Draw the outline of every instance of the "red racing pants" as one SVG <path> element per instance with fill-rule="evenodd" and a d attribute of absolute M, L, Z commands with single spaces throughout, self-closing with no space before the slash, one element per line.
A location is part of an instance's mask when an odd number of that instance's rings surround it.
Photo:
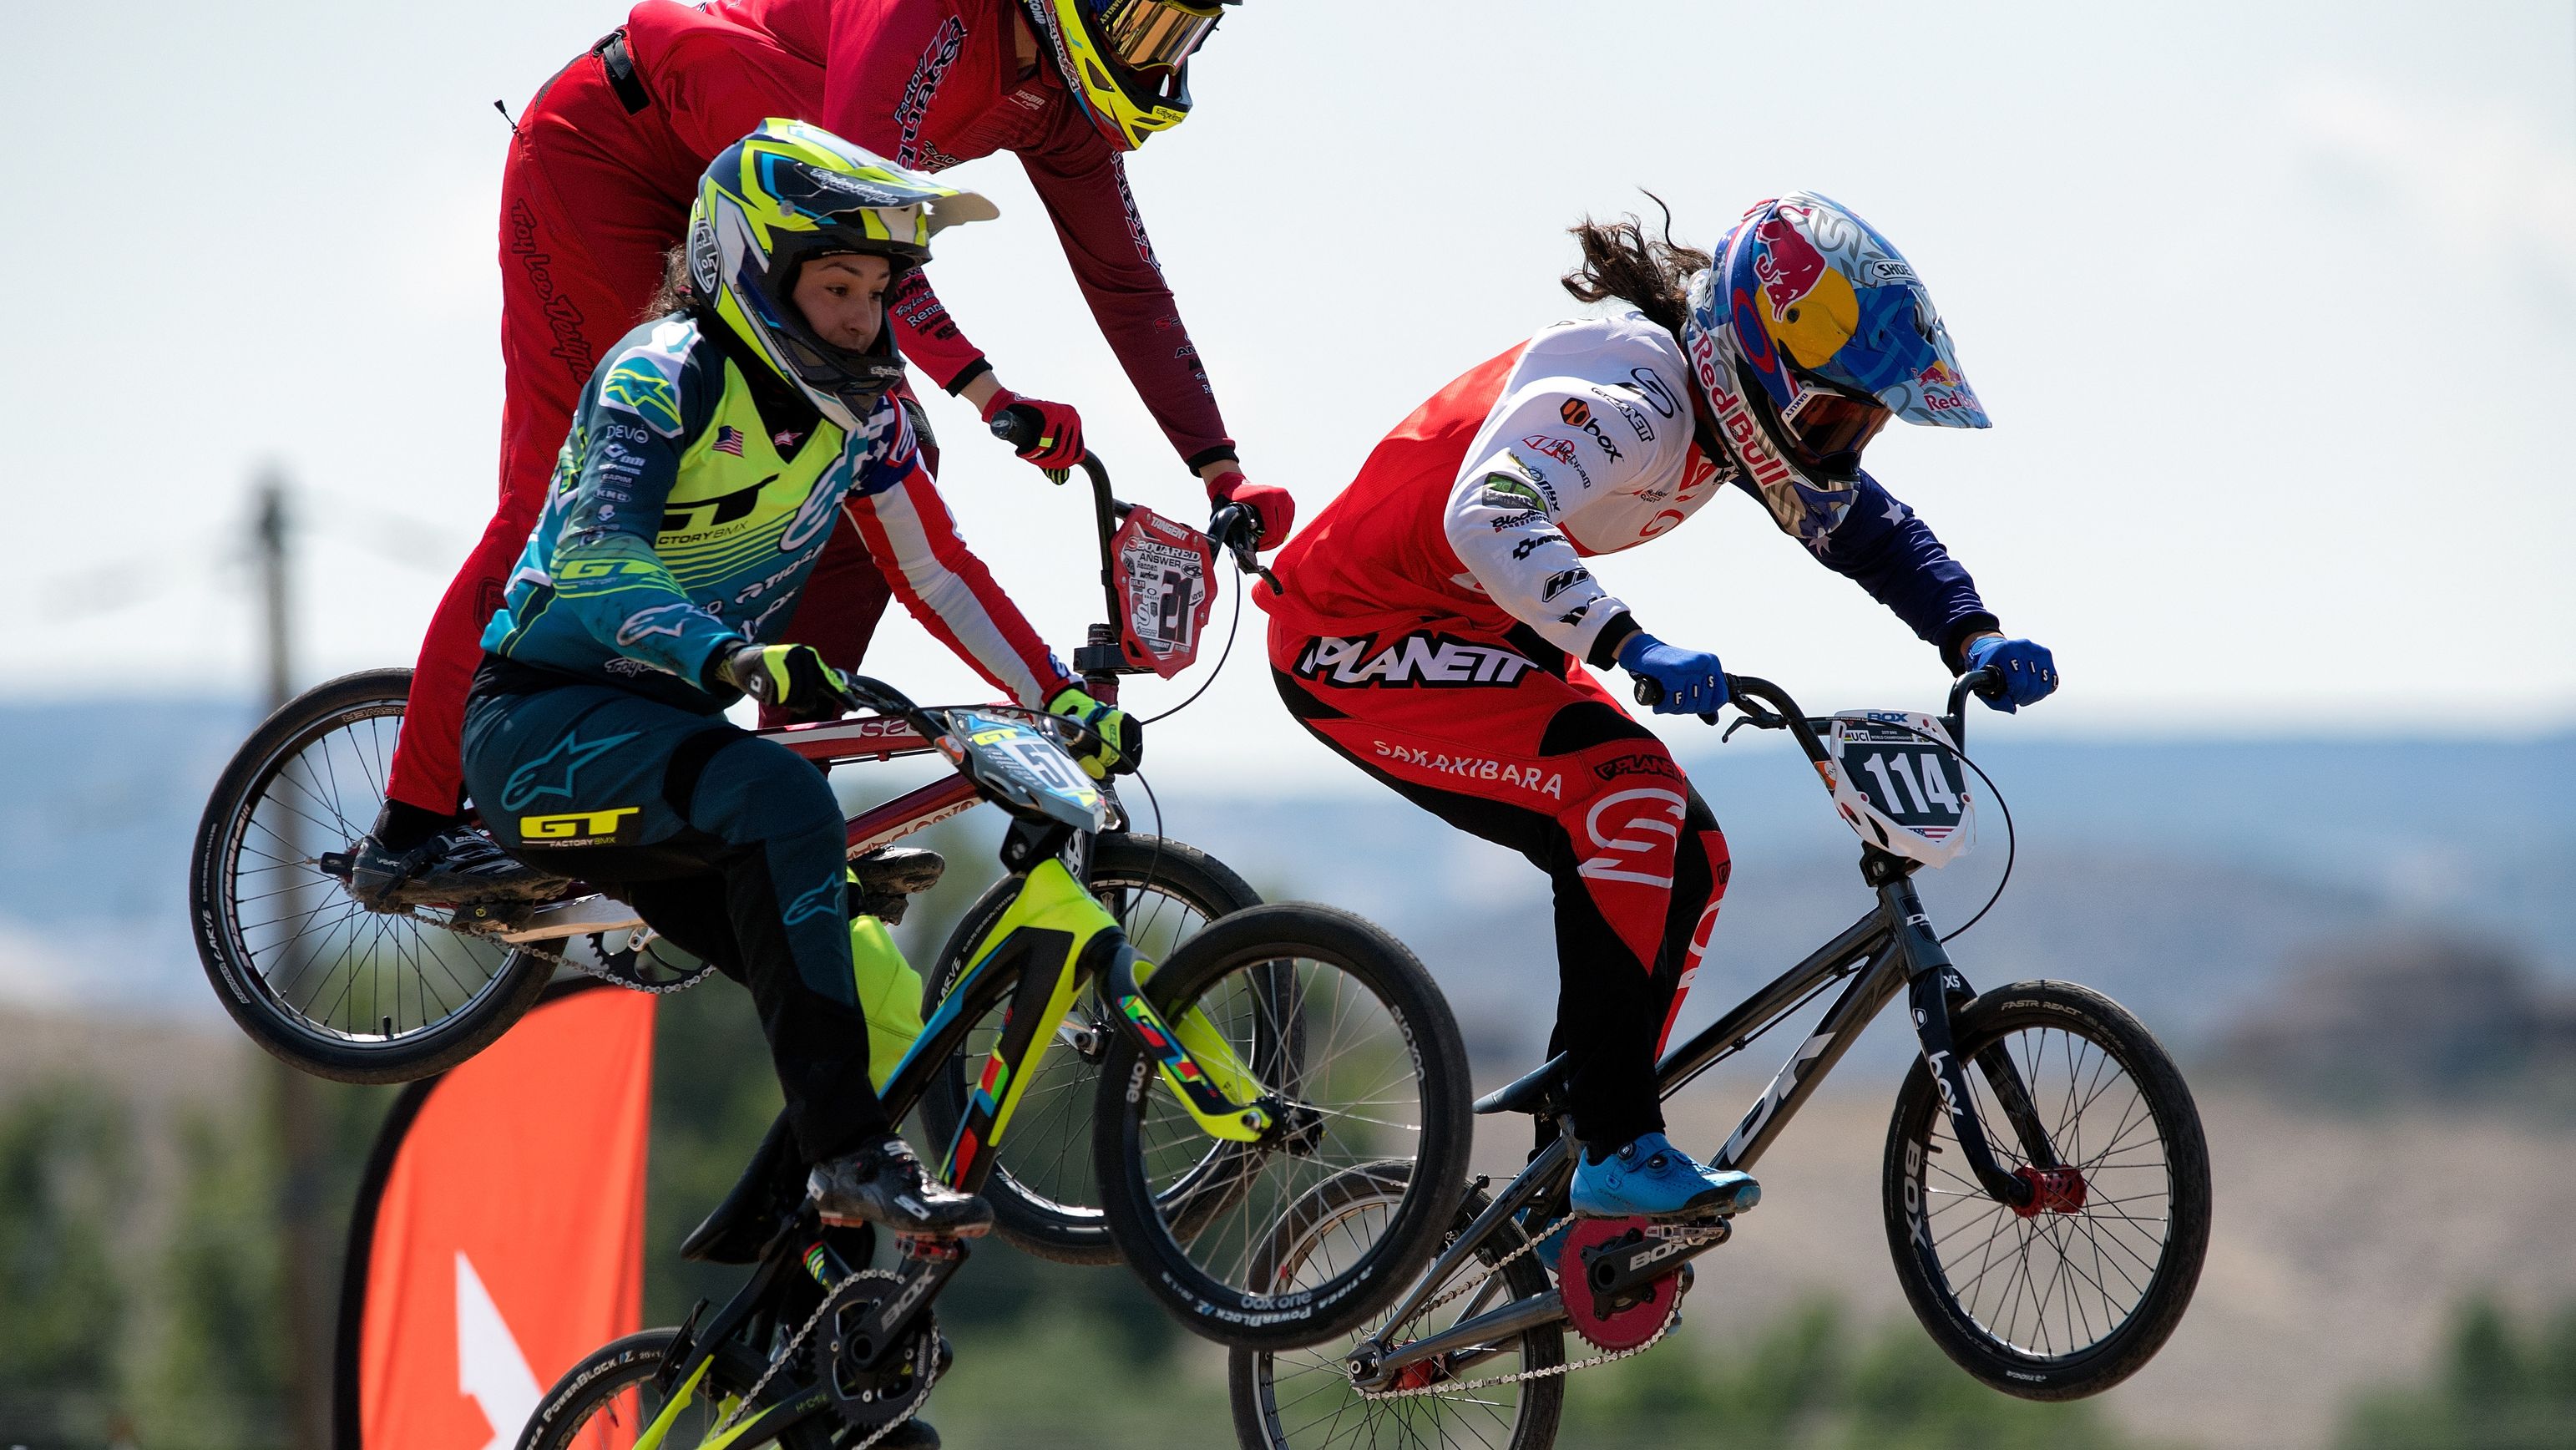
<path fill-rule="evenodd" d="M 1571 1052 L 1570 1101 L 1578 1137 L 1606 1152 L 1664 1125 L 1653 1067 L 1705 950 L 1729 873 L 1729 853 L 1715 820 L 1663 746 L 1571 659 L 1523 625 L 1500 631 L 1466 626 L 1320 638 L 1274 619 L 1269 637 L 1274 680 L 1291 713 L 1316 737 L 1376 779 L 1453 826 L 1524 854 L 1551 878 L 1561 995 L 1549 1053 Z"/>
<path fill-rule="evenodd" d="M 581 55 L 543 88 L 518 121 L 503 175 L 499 244 L 503 289 L 502 347 L 505 389 L 497 510 L 438 605 L 420 649 L 403 726 L 390 770 L 389 796 L 425 809 L 449 813 L 460 804 L 462 717 L 471 677 L 481 658 L 480 636 L 533 529 L 582 389 L 607 349 L 640 321 L 662 279 L 667 251 L 681 242 L 703 162 L 686 154 L 651 110 L 630 115 L 609 83 L 600 54 Z M 838 528 L 818 561 L 784 638 L 813 645 L 839 669 L 858 666 L 890 592 L 855 528 Z M 738 79 L 744 133 L 773 112 L 775 86 L 748 72 Z M 924 430 L 925 460 L 935 472 L 937 456 Z"/>

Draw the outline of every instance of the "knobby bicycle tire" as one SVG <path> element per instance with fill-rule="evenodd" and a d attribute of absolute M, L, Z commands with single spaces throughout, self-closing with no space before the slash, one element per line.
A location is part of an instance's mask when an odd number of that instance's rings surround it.
<path fill-rule="evenodd" d="M 189 906 L 198 955 L 219 1000 L 236 1023 L 267 1052 L 306 1072 L 335 1081 L 366 1084 L 413 1081 L 451 1068 L 494 1042 L 534 1005 L 553 973 L 553 963 L 539 955 L 468 937 L 419 918 L 365 913 L 304 856 L 311 851 L 346 849 L 369 825 L 383 789 L 382 756 L 405 708 L 412 671 L 380 668 L 342 676 L 305 691 L 272 713 L 241 746 L 219 778 L 198 826 L 190 861 Z M 493 961 L 480 983 L 449 975 L 459 1000 L 434 1016 L 428 1009 L 429 969 L 419 966 L 421 1025 L 406 1031 L 392 1014 L 382 1014 L 379 1034 L 334 1028 L 283 1000 L 287 991 L 263 970 L 250 934 L 277 922 L 246 924 L 244 907 L 282 898 L 289 913 L 310 899 L 317 905 L 308 920 L 338 912 L 319 949 L 364 956 L 389 950 L 399 962 L 406 933 L 415 941 L 415 964 L 455 951 L 470 963 Z M 326 763 L 336 734 L 364 728 L 372 741 L 328 802 L 288 775 L 318 746 Z M 272 862 L 252 869 L 269 876 L 247 900 L 240 892 L 245 854 Z M 350 815 L 335 799 L 343 789 L 365 819 Z M 382 976 L 370 985 L 370 999 L 383 1000 Z M 350 929 L 346 941 L 330 946 L 341 923 Z M 299 839 L 279 835 L 281 820 Z"/>
<path fill-rule="evenodd" d="M 1057 1043 L 1041 1064 L 1016 1113 L 982 1193 L 994 1209 L 996 1230 L 1017 1248 L 1054 1261 L 1084 1265 L 1112 1265 L 1119 1257 L 1100 1209 L 1088 1137 L 1098 1064 Z M 1259 897 L 1236 873 L 1205 851 L 1154 836 L 1114 833 L 1095 840 L 1088 878 L 1095 893 L 1148 889 L 1181 904 L 1207 922 L 1259 903 Z M 969 956 L 991 924 L 1016 896 L 1018 882 L 1007 877 L 990 888 L 959 918 L 926 980 L 922 1013 L 928 1017 L 970 965 Z M 935 1152 L 953 1140 L 981 1055 L 962 1048 L 933 1077 L 920 1102 L 926 1139 Z M 1163 934 L 1156 920 L 1140 920 L 1133 907 L 1119 914 L 1132 937 Z M 1042 1174 L 1033 1155 L 1050 1155 Z M 1096 993 L 1085 992 L 1081 1004 L 1096 1005 Z M 1096 1031 L 1111 1031 L 1095 1012 Z M 1160 942 L 1138 942 L 1161 951 Z M 991 1015 L 998 1033 L 999 1008 Z"/>
<path fill-rule="evenodd" d="M 1152 1177 L 1161 1159 L 1156 1137 L 1167 1130 L 1178 1160 L 1207 1140 L 1173 1108 L 1161 1076 L 1123 1033 L 1114 1039 L 1101 1071 L 1093 1141 L 1106 1219 L 1113 1239 L 1148 1289 L 1187 1329 L 1230 1347 L 1272 1351 L 1302 1347 L 1351 1332 L 1384 1307 L 1433 1255 L 1463 1192 L 1472 1131 L 1467 1059 L 1450 1009 L 1418 958 L 1382 929 L 1351 913 L 1309 902 L 1263 905 L 1216 921 L 1183 944 L 1155 980 L 1175 1012 L 1200 1007 L 1220 1030 L 1249 1041 L 1223 994 L 1235 990 L 1256 1018 L 1279 1000 L 1293 1001 L 1291 1082 L 1267 1084 L 1308 1102 L 1348 1081 L 1380 1082 L 1410 1072 L 1413 1102 L 1364 1098 L 1368 1113 L 1323 1106 L 1321 1134 L 1301 1147 L 1270 1143 L 1241 1156 L 1239 1182 L 1217 1186 L 1228 1206 L 1210 1222 L 1168 1213 Z M 1248 1284 L 1252 1254 L 1299 1196 L 1336 1171 L 1399 1155 L 1416 1160 L 1415 1174 L 1385 1233 L 1340 1274 L 1284 1296 L 1257 1292 Z M 1344 1029 L 1338 1014 L 1353 992 L 1365 993 L 1387 1024 Z M 1193 1256 L 1203 1246 L 1214 1259 L 1234 1258 L 1241 1271 L 1221 1278 Z M 1225 987 L 1240 972 L 1253 976 L 1249 987 Z M 1337 1014 L 1328 1024 L 1310 1020 L 1323 1009 Z"/>
<path fill-rule="evenodd" d="M 2142 1368 L 2172 1334 L 2193 1295 L 2209 1241 L 2211 1188 L 2206 1143 L 2189 1088 L 2155 1036 L 2112 999 L 2080 985 L 2042 980 L 1988 990 L 1954 1015 L 1953 1034 L 1986 1134 L 2007 1173 L 2028 1161 L 1991 1088 L 1996 1052 L 2011 1062 L 2058 1157 L 2086 1174 L 2085 1206 L 2024 1217 L 1978 1191 L 1949 1132 L 1934 1081 L 1919 1056 L 1899 1091 L 1883 1159 L 1883 1217 L 1898 1276 L 1917 1318 L 1949 1357 L 1989 1387 L 2028 1400 L 2066 1400 L 2101 1393 Z"/>

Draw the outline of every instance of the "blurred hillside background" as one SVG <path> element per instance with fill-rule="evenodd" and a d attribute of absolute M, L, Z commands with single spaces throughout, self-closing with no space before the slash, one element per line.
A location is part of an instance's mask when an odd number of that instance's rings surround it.
<path fill-rule="evenodd" d="M 1300 0 L 1251 0 L 1198 64 L 1199 115 L 1132 161 L 1133 189 L 1253 474 L 1321 508 L 1387 427 L 1462 368 L 1562 315 L 1567 222 L 1670 200 L 1683 239 L 1711 242 L 1750 200 L 1807 185 L 1851 203 L 1896 238 L 1931 283 L 1998 428 L 1972 436 L 1899 429 L 1873 447 L 1874 470 L 1937 525 L 2013 626 L 2056 647 L 2068 688 L 2019 718 L 1977 713 L 1971 743 L 2020 825 L 2011 892 L 1955 950 L 1975 983 L 2067 976 L 2120 997 L 2181 1055 L 2212 1135 L 2217 1235 L 2193 1312 L 2147 1372 L 2095 1403 L 2034 1408 L 1977 1388 L 1911 1324 L 1883 1255 L 1877 1161 L 1906 1039 L 1885 1021 L 1763 1164 L 1767 1202 L 1702 1270 L 1676 1342 L 1576 1381 L 1566 1447 L 2561 1450 L 2576 1445 L 2576 939 L 2562 924 L 2576 886 L 2576 479 L 2560 400 L 2576 388 L 2576 11 L 2560 0 L 2078 7 Z M 0 470 L 16 668 L 0 673 L 0 1450 L 291 1446 L 282 1209 L 339 1222 L 385 1093 L 325 1088 L 330 1174 L 287 1184 L 268 1132 L 272 1071 L 223 1020 L 193 959 L 182 898 L 186 846 L 209 783 L 256 717 L 260 661 L 249 547 L 252 479 L 283 477 L 292 532 L 296 683 L 410 659 L 429 609 L 488 513 L 500 397 L 493 217 L 508 108 L 619 20 L 624 0 L 456 0 L 437 9 L 144 0 L 13 13 L 11 84 L 0 87 L 1 264 L 23 279 L 0 381 L 24 421 Z M 1292 729 L 1270 696 L 1251 610 L 1245 647 L 1203 701 L 1153 734 L 1161 827 L 1228 860 L 1265 892 L 1346 904 L 1402 934 L 1441 975 L 1489 1084 L 1533 1063 L 1554 985 L 1538 874 L 1374 791 Z M 1178 1335 L 1119 1273 L 1040 1266 L 996 1246 L 940 1302 L 961 1358 L 932 1416 L 958 1447 L 1225 1445 L 1222 1357 Z M 1825 709 L 1936 704 L 1930 653 L 1733 498 L 1677 540 L 1603 565 L 1644 617 Z M 1074 401 L 1128 496 L 1186 517 L 1194 497 L 1091 326 L 1025 179 L 999 158 L 959 167 L 1006 215 L 942 240 L 941 292 L 1016 388 Z M 1736 875 L 1687 1031 L 1861 911 L 1851 841 L 1780 746 L 1665 726 L 1729 831 Z M 671 1000 L 661 1022 L 647 1317 L 668 1323 L 706 1290 L 668 1252 L 727 1185 L 776 1102 L 746 1001 L 721 982 Z M 971 412 L 933 392 L 963 531 L 1061 646 L 1094 611 L 1083 505 L 977 438 Z M 903 935 L 918 962 L 993 868 L 994 824 L 972 815 L 940 829 L 952 877 Z M 1758 1050 L 1675 1104 L 1685 1144 L 1717 1142 L 1785 1050 Z M 927 699 L 982 692 L 923 632 L 892 621 L 870 666 Z M 1964 922 L 2003 869 L 2004 821 L 1989 805 L 1979 850 L 1926 887 L 1938 918 Z M 899 770 L 842 773 L 854 800 L 911 783 Z M 1506 1172 L 1522 1145 L 1488 1133 L 1483 1168 Z M 1143 1360 L 1168 1395 L 1111 1392 Z M 1188 679 L 1136 691 L 1147 710 L 1178 702 Z"/>

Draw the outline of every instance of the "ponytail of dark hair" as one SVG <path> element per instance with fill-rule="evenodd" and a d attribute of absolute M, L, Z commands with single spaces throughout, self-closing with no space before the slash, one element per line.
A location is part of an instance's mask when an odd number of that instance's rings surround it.
<path fill-rule="evenodd" d="M 665 254 L 663 275 L 656 291 L 641 316 L 646 319 L 697 310 L 702 300 L 697 295 L 689 274 L 686 240 L 670 248 Z"/>
<path fill-rule="evenodd" d="M 1666 208 L 1662 238 L 1649 237 L 1634 215 L 1604 224 L 1588 217 L 1569 230 L 1583 254 L 1580 266 L 1562 277 L 1562 284 L 1574 298 L 1587 303 L 1616 299 L 1628 303 L 1651 321 L 1678 337 L 1687 314 L 1686 286 L 1690 276 L 1713 265 L 1711 255 L 1672 239 L 1670 213 Z M 1649 192 L 1660 208 L 1663 202 Z"/>

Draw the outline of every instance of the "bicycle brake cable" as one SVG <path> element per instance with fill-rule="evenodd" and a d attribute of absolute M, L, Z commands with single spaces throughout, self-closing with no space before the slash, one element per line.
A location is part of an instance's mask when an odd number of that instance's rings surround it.
<path fill-rule="evenodd" d="M 2007 833 L 2007 856 L 2004 870 L 1987 902 L 1961 926 L 1937 938 L 1940 943 L 1947 944 L 1976 925 L 2000 899 L 2008 885 L 2017 857 L 2017 833 L 2007 800 L 1998 785 L 1956 744 L 1900 722 L 1877 722 L 1879 727 L 1899 729 L 1931 743 L 1951 755 L 1977 774 L 1992 794 L 2003 817 Z"/>
<path fill-rule="evenodd" d="M 1152 724 L 1175 715 L 1192 704 L 1203 695 L 1221 673 L 1230 656 L 1238 638 L 1244 597 L 1250 586 L 1244 581 L 1248 576 L 1238 575 L 1228 638 L 1219 658 L 1197 688 L 1180 703 L 1155 715 L 1141 718 L 1139 724 Z"/>

